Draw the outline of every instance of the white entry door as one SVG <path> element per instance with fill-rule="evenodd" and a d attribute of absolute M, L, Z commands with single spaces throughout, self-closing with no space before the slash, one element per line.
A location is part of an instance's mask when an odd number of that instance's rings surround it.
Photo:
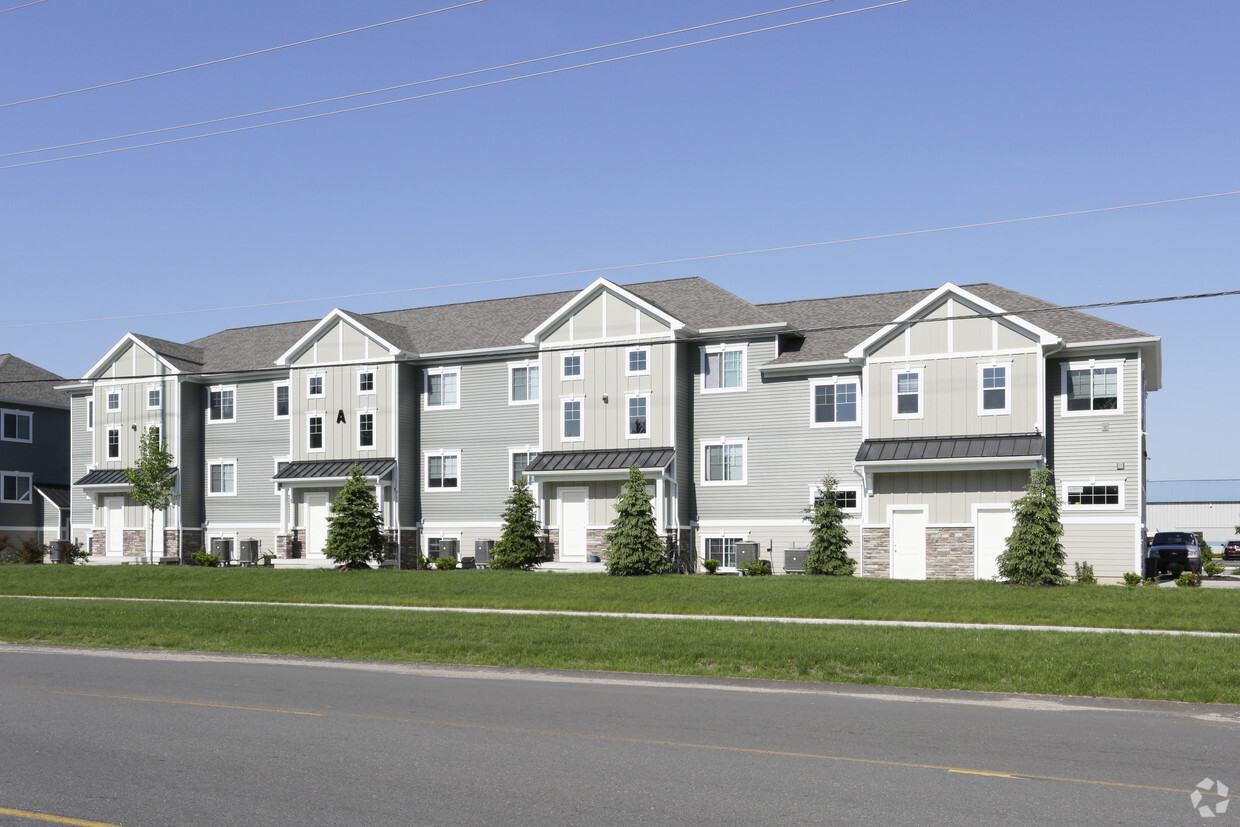
<path fill-rule="evenodd" d="M 107 497 L 104 501 L 104 525 L 106 538 L 105 543 L 105 554 L 123 554 L 124 505 L 124 497 Z"/>
<path fill-rule="evenodd" d="M 587 550 L 587 530 L 589 513 L 588 502 L 589 488 L 560 488 L 559 496 L 560 562 L 585 562 Z"/>
<path fill-rule="evenodd" d="M 1012 511 L 1008 505 L 992 507 L 978 507 L 976 512 L 975 529 L 975 565 L 976 579 L 983 580 L 995 579 L 999 576 L 997 558 L 1005 549 L 1007 537 L 1011 534 L 1014 526 Z"/>
<path fill-rule="evenodd" d="M 327 493 L 307 493 L 305 497 L 306 525 L 305 555 L 307 559 L 326 559 L 324 551 L 327 540 L 329 508 L 329 499 Z"/>
<path fill-rule="evenodd" d="M 164 555 L 165 543 L 165 532 L 167 517 L 167 510 L 153 510 L 151 547 L 152 557 L 157 558 Z"/>
<path fill-rule="evenodd" d="M 924 580 L 926 576 L 926 512 L 921 506 L 912 508 L 892 508 L 890 521 L 891 563 L 891 578 L 896 579 Z"/>

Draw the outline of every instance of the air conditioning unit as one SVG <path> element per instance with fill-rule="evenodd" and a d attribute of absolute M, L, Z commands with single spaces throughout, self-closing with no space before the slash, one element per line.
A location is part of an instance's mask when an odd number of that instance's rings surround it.
<path fill-rule="evenodd" d="M 259 540 L 250 538 L 239 542 L 239 556 L 238 561 L 244 565 L 251 565 L 257 562 L 259 554 Z"/>
<path fill-rule="evenodd" d="M 222 563 L 226 565 L 232 564 L 233 556 L 233 542 L 232 538 L 213 538 L 211 541 L 211 554 L 219 558 Z"/>
<path fill-rule="evenodd" d="M 477 566 L 484 566 L 488 565 L 491 558 L 495 542 L 494 540 L 476 540 L 474 544 L 474 561 Z"/>
<path fill-rule="evenodd" d="M 747 562 L 759 559 L 759 553 L 760 547 L 757 542 L 738 542 L 735 544 L 736 554 L 736 564 L 737 568 L 743 567 Z"/>
<path fill-rule="evenodd" d="M 445 538 L 440 540 L 440 547 L 439 556 L 442 558 L 448 557 L 460 559 L 460 544 L 459 540 Z"/>
<path fill-rule="evenodd" d="M 785 573 L 805 573 L 805 563 L 809 553 L 809 548 L 802 548 L 800 549 L 786 549 L 784 552 L 784 569 Z"/>

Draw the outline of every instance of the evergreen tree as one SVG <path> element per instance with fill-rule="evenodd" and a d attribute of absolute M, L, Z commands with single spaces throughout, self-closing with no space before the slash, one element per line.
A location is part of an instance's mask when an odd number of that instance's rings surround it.
<path fill-rule="evenodd" d="M 814 503 L 804 510 L 805 519 L 811 523 L 811 536 L 810 551 L 805 564 L 805 573 L 810 574 L 850 576 L 854 573 L 857 564 L 855 560 L 847 556 L 846 550 L 852 541 L 843 525 L 845 515 L 838 506 L 836 496 L 837 478 L 827 474 L 821 481 L 815 494 Z"/>
<path fill-rule="evenodd" d="M 525 476 L 521 476 L 518 480 L 505 504 L 505 509 L 502 515 L 503 527 L 501 538 L 494 546 L 490 564 L 493 568 L 530 570 L 538 565 L 542 554 L 542 547 L 538 537 L 539 528 L 535 513 L 536 505 Z"/>
<path fill-rule="evenodd" d="M 1024 495 L 1011 504 L 1016 519 L 1013 531 L 1006 541 L 1006 549 L 998 556 L 998 569 L 1001 577 L 1013 583 L 1024 585 L 1059 585 L 1067 582 L 1063 567 L 1067 556 L 1060 542 L 1063 532 L 1059 514 L 1059 501 L 1057 497 L 1051 469 L 1040 467 L 1033 470 Z"/>
<path fill-rule="evenodd" d="M 160 435 L 159 427 L 150 427 L 145 430 L 138 444 L 138 455 L 134 467 L 125 469 L 124 473 L 130 488 L 130 497 L 148 510 L 148 528 L 146 534 L 146 552 L 149 560 L 153 546 L 154 518 L 155 511 L 164 511 L 180 498 L 176 490 L 176 476 L 172 457 Z"/>
<path fill-rule="evenodd" d="M 361 467 L 355 465 L 350 469 L 349 476 L 340 492 L 331 504 L 328 522 L 328 535 L 324 553 L 342 569 L 369 569 L 368 560 L 382 561 L 385 543 L 381 529 L 382 521 L 374 493 L 366 484 Z"/>
<path fill-rule="evenodd" d="M 670 562 L 666 559 L 664 543 L 657 532 L 651 504 L 644 477 L 635 464 L 629 470 L 628 481 L 615 506 L 617 514 L 605 536 L 609 546 L 607 553 L 606 566 L 609 573 L 616 576 L 629 576 L 665 573 L 670 570 Z"/>

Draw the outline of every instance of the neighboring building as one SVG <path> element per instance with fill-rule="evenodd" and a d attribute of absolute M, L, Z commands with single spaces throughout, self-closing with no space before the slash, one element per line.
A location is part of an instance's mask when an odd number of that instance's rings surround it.
<path fill-rule="evenodd" d="M 1180 530 L 1202 533 L 1206 542 L 1217 549 L 1228 541 L 1240 539 L 1237 530 L 1240 526 L 1240 480 L 1175 480 L 1171 481 L 1150 481 L 1147 490 L 1149 532 Z"/>
<path fill-rule="evenodd" d="M 69 396 L 54 387 L 64 380 L 57 375 L 9 354 L 0 354 L 0 535 L 15 547 L 28 537 L 42 544 L 67 537 L 70 471 L 69 464 Z"/>
<path fill-rule="evenodd" d="M 599 551 L 628 467 L 637 464 L 648 479 L 659 528 L 687 561 L 713 557 L 730 569 L 752 544 L 782 572 L 785 549 L 808 545 L 804 511 L 824 473 L 836 476 L 863 577 L 989 578 L 1011 524 L 1010 502 L 1022 493 L 1031 469 L 1045 462 L 1058 472 L 1068 553 L 1108 577 L 1135 569 L 1144 536 L 1145 394 L 1160 386 L 1160 340 L 1143 333 L 989 284 L 755 305 L 698 278 L 619 285 L 601 279 L 583 290 L 362 315 L 337 309 L 318 320 L 226 330 L 183 345 L 129 333 L 73 386 L 74 534 L 92 537 L 98 560 L 137 555 L 145 542 L 146 515 L 128 498 L 122 470 L 133 461 L 138 429 L 159 426 L 178 462 L 181 499 L 157 538 L 170 553 L 251 537 L 279 556 L 322 562 L 328 507 L 352 464 L 361 464 L 378 497 L 393 553 L 471 554 L 475 541 L 497 538 L 504 498 L 521 473 L 532 479 L 549 547 L 559 566 L 572 568 Z"/>

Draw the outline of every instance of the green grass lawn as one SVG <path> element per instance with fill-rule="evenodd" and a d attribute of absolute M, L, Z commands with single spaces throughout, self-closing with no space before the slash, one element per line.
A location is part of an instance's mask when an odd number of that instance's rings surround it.
<path fill-rule="evenodd" d="M 915 687 L 1240 703 L 1240 640 L 1090 633 L 850 627 L 720 621 L 476 615 L 335 608 L 34 600 L 0 596 L 0 642 L 248 653 L 357 659 L 784 679 Z M 112 596 L 184 599 L 550 609 L 592 611 L 890 619 L 1240 631 L 1239 591 L 1074 586 L 1056 589 L 1028 589 L 974 582 L 918 582 L 792 577 L 766 578 L 705 577 L 612 578 L 605 575 L 568 575 L 481 571 L 429 572 L 337 572 L 147 567 L 0 566 L 0 595 Z"/>

